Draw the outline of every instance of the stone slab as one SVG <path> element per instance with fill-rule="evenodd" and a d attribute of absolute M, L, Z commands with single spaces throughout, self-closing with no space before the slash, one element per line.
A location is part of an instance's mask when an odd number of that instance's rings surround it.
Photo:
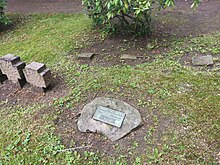
<path fill-rule="evenodd" d="M 84 132 L 90 132 L 99 133 L 104 135 L 108 137 L 111 141 L 115 141 L 120 139 L 122 138 L 136 128 L 142 125 L 142 121 L 141 116 L 137 109 L 126 103 L 117 99 L 114 99 L 102 97 L 98 97 L 91 102 L 85 105 L 82 110 L 79 118 L 77 123 L 79 131 Z M 119 128 L 97 120 L 93 119 L 93 116 L 98 106 L 101 106 L 116 110 L 125 113 L 125 117 L 122 126 Z"/>
<path fill-rule="evenodd" d="M 212 65 L 214 64 L 213 59 L 214 58 L 210 55 L 205 55 L 207 56 L 196 56 L 192 58 L 192 64 L 195 66 L 200 66 L 207 65 L 205 66 Z"/>
<path fill-rule="evenodd" d="M 137 60 L 137 56 L 126 54 L 123 55 L 119 58 L 122 60 Z"/>
<path fill-rule="evenodd" d="M 82 53 L 78 55 L 78 59 L 87 60 L 91 60 L 92 58 L 95 54 L 93 53 Z"/>

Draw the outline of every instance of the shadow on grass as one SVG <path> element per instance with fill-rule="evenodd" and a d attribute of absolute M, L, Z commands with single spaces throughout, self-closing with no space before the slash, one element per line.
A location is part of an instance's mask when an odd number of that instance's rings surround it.
<path fill-rule="evenodd" d="M 11 14 L 6 16 L 10 17 L 9 18 L 10 22 L 8 24 L 4 25 L 5 24 L 0 24 L 0 36 L 4 34 L 3 33 L 14 30 L 15 29 L 23 23 L 24 23 L 25 19 L 26 21 L 28 17 L 20 14 Z"/>

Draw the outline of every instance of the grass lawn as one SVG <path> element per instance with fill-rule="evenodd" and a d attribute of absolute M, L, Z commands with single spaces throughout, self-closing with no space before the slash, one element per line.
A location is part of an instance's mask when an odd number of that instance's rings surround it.
<path fill-rule="evenodd" d="M 60 98 L 55 98 L 47 103 L 30 102 L 26 104 L 13 104 L 6 99 L 0 101 L 0 164 L 127 164 L 218 164 L 220 149 L 220 88 L 219 67 L 212 70 L 194 68 L 181 65 L 178 59 L 186 54 L 201 53 L 210 53 L 214 55 L 220 54 L 220 32 L 196 37 L 182 38 L 172 42 L 168 51 L 157 55 L 151 62 L 131 66 L 127 65 L 121 65 L 106 67 L 81 64 L 77 61 L 74 55 L 78 48 L 83 48 L 91 44 L 89 40 L 99 33 L 93 30 L 91 22 L 84 14 L 40 14 L 27 16 L 14 29 L 0 33 L 0 56 L 10 53 L 20 56 L 23 61 L 27 62 L 36 61 L 46 63 L 52 71 L 63 76 L 70 91 L 68 95 Z M 59 129 L 55 121 L 59 119 L 67 112 L 77 114 L 82 106 L 95 95 L 118 98 L 127 102 L 140 110 L 145 125 L 133 133 L 115 143 L 110 142 L 102 136 L 93 137 L 103 145 L 87 149 L 61 152 L 65 149 L 86 145 L 90 137 L 72 129 L 68 129 L 64 123 L 63 129 L 67 128 L 67 132 L 77 132 L 70 137 Z M 107 152 L 103 152 L 106 147 L 112 148 Z M 69 124 L 76 124 L 74 118 Z M 214 61 L 220 61 L 217 56 Z M 68 121 L 64 120 L 68 126 Z"/>

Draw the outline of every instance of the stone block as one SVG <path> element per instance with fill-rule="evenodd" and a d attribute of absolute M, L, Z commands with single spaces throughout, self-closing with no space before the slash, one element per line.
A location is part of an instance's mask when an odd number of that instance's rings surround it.
<path fill-rule="evenodd" d="M 210 55 L 205 55 L 207 56 L 196 56 L 192 58 L 192 62 L 194 66 L 200 66 L 207 65 L 205 66 L 213 65 L 214 64 L 213 59 L 214 58 Z"/>
<path fill-rule="evenodd" d="M 85 60 L 91 60 L 94 55 L 94 53 L 82 53 L 78 55 L 78 59 Z"/>
<path fill-rule="evenodd" d="M 133 55 L 125 54 L 121 56 L 120 59 L 123 60 L 137 60 L 138 57 Z"/>
<path fill-rule="evenodd" d="M 2 72 L 2 74 L 6 75 L 8 79 L 12 81 L 14 83 L 19 83 L 21 88 L 25 83 L 25 79 L 24 75 L 23 70 L 25 67 L 25 63 L 21 61 L 20 57 L 15 56 L 11 54 L 7 54 L 9 55 L 4 56 L 1 58 L 0 59 L 0 68 Z"/>
<path fill-rule="evenodd" d="M 52 77 L 51 78 L 51 73 L 50 69 L 46 68 L 46 66 L 44 64 L 36 62 L 33 62 L 31 63 L 25 67 L 24 72 L 27 82 L 36 87 L 45 88 L 47 88 L 50 84 Z"/>

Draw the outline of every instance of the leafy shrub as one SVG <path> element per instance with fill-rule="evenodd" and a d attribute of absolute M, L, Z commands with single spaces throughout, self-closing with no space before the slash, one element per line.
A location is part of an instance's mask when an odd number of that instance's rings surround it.
<path fill-rule="evenodd" d="M 130 30 L 144 34 L 148 33 L 150 31 L 151 13 L 152 9 L 158 9 L 165 8 L 168 6 L 174 5 L 174 0 L 83 0 L 83 5 L 85 6 L 89 16 L 93 19 L 95 25 L 104 25 L 114 30 L 116 25 L 114 20 L 116 20 L 120 23 L 120 28 L 122 28 L 126 30 Z M 194 5 L 199 3 L 200 0 L 194 0 Z"/>
<path fill-rule="evenodd" d="M 0 25 L 5 25 L 9 23 L 9 19 L 5 16 L 4 12 L 5 6 L 6 8 L 7 1 L 5 0 L 0 0 Z"/>

